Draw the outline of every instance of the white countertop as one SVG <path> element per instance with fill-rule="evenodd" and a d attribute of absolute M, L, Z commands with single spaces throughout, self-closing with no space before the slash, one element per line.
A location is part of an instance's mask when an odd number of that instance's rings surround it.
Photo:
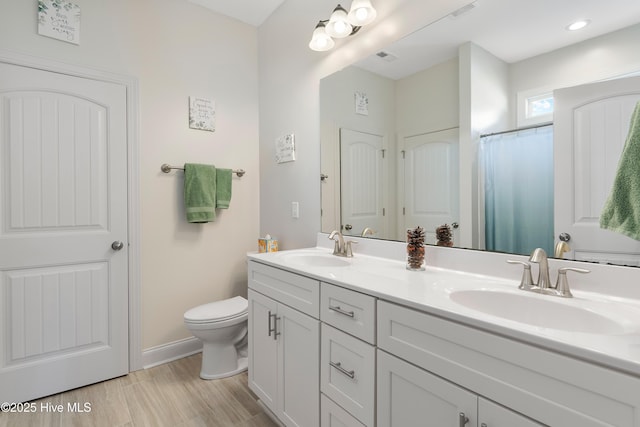
<path fill-rule="evenodd" d="M 640 377 L 640 302 L 636 299 L 609 295 L 572 288 L 574 298 L 561 298 L 518 290 L 519 274 L 515 273 L 516 280 L 427 266 L 425 271 L 408 271 L 404 261 L 355 253 L 354 258 L 338 258 L 349 264 L 340 267 L 302 265 L 294 261 L 295 255 L 312 255 L 331 256 L 332 251 L 324 247 L 248 255 L 249 259 L 367 294 L 469 326 L 505 336 L 513 339 L 635 375 Z M 600 314 L 618 325 L 619 329 L 612 333 L 595 333 L 575 324 L 566 330 L 562 326 L 542 327 L 507 319 L 470 308 L 452 300 L 451 296 L 458 291 L 479 290 L 515 294 L 551 302 L 561 309 L 566 306 L 569 314 L 574 308 Z M 507 270 L 514 267 L 504 266 Z"/>

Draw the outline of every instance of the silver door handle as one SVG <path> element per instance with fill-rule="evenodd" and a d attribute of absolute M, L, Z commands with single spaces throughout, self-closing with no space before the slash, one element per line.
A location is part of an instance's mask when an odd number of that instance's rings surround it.
<path fill-rule="evenodd" d="M 560 233 L 559 237 L 559 241 L 560 240 L 564 242 L 569 242 L 571 239 L 571 237 L 569 233 Z"/>
<path fill-rule="evenodd" d="M 355 371 L 353 370 L 349 371 L 342 367 L 340 362 L 335 363 L 330 361 L 329 363 L 331 367 L 335 368 L 335 369 L 352 379 L 355 377 Z"/>
<path fill-rule="evenodd" d="M 123 249 L 124 245 L 124 243 L 120 241 L 115 241 L 111 244 L 111 248 L 116 251 Z"/>
<path fill-rule="evenodd" d="M 351 224 L 346 224 L 345 227 L 346 230 L 349 231 L 353 229 L 351 228 L 353 228 Z"/>
<path fill-rule="evenodd" d="M 467 423 L 469 420 L 469 418 L 462 412 L 460 412 L 459 415 L 459 427 L 464 427 Z"/>
<path fill-rule="evenodd" d="M 353 318 L 354 316 L 354 312 L 352 311 L 346 311 L 340 308 L 342 307 L 339 306 L 329 306 L 328 309 L 336 312 L 345 316 Z"/>

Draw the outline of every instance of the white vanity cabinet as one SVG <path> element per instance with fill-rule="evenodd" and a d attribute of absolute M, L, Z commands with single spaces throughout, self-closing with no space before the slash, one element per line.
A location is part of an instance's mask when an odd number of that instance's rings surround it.
<path fill-rule="evenodd" d="M 542 427 L 543 425 L 480 397 L 478 395 L 391 355 L 379 350 L 377 371 L 378 389 L 377 427 L 401 426 L 405 427 L 420 426 L 492 427 Z"/>
<path fill-rule="evenodd" d="M 285 426 L 340 427 L 404 427 L 421 426 L 446 427 L 640 427 L 640 376 L 623 370 L 625 365 L 599 355 L 588 347 L 573 348 L 562 343 L 507 328 L 502 322 L 477 319 L 430 303 L 437 280 L 427 286 L 418 280 L 410 283 L 400 275 L 396 288 L 393 276 L 386 275 L 370 284 L 372 274 L 359 275 L 354 262 L 342 276 L 321 267 L 313 268 L 307 277 L 300 266 L 290 271 L 284 260 L 286 255 L 281 258 L 271 255 L 272 262 L 249 261 L 249 387 Z M 629 342 L 629 352 L 637 352 L 637 332 L 630 336 L 603 336 L 607 343 Z M 447 279 L 447 271 L 430 274 Z M 386 268 L 405 268 L 390 263 Z"/>
<path fill-rule="evenodd" d="M 640 379 L 636 377 L 468 326 L 403 306 L 379 300 L 377 308 L 378 324 L 378 426 L 445 425 L 457 426 L 461 424 L 449 420 L 463 411 L 470 421 L 464 426 L 485 427 L 528 427 L 540 425 L 582 427 L 610 426 L 623 427 L 640 427 L 640 418 L 637 410 L 640 406 Z M 394 415 L 405 410 L 405 395 L 421 394 L 419 401 L 429 408 L 434 401 L 434 412 L 445 414 L 447 422 L 423 422 L 428 416 L 421 407 L 416 414 L 405 423 L 395 420 Z M 478 398 L 477 413 L 473 405 Z"/>
<path fill-rule="evenodd" d="M 249 387 L 260 399 L 286 426 L 315 427 L 320 425 L 319 363 L 320 323 L 318 319 L 318 300 L 319 283 L 306 277 L 253 262 L 249 262 Z"/>
<path fill-rule="evenodd" d="M 323 395 L 322 412 L 330 415 L 329 420 L 340 419 L 346 425 L 362 425 L 374 427 L 375 423 L 375 369 L 376 365 L 375 352 L 375 311 L 376 298 L 370 296 L 326 283 L 321 283 L 321 306 L 320 317 L 322 322 L 321 333 L 321 391 Z M 330 403 L 335 403 L 347 413 L 337 413 Z"/>

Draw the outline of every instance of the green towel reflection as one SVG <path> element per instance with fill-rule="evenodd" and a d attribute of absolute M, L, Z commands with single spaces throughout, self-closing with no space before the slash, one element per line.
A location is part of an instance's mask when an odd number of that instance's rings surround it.
<path fill-rule="evenodd" d="M 612 190 L 606 202 L 600 218 L 600 227 L 606 229 L 623 234 L 636 240 L 640 240 L 640 103 L 638 103 L 632 115 L 629 131 L 618 166 Z"/>

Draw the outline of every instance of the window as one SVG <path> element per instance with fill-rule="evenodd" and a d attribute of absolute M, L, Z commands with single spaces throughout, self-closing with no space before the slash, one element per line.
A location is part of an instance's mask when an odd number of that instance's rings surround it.
<path fill-rule="evenodd" d="M 526 103 L 526 110 L 525 117 L 528 119 L 534 118 L 545 115 L 547 116 L 553 114 L 554 102 L 553 94 L 551 93 L 544 94 L 527 98 Z"/>
<path fill-rule="evenodd" d="M 552 121 L 553 120 L 554 100 L 552 91 L 543 89 L 525 91 L 517 93 L 517 113 L 518 121 L 517 126 L 521 127 L 539 124 Z"/>

